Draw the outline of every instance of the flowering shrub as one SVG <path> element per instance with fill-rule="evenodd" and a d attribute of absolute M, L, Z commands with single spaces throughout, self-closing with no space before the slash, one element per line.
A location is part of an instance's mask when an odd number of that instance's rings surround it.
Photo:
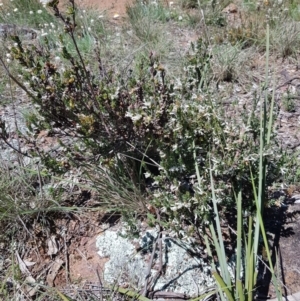
<path fill-rule="evenodd" d="M 173 227 L 180 232 L 183 224 L 198 223 L 209 217 L 209 206 L 211 195 L 209 168 L 211 168 L 216 182 L 216 191 L 218 199 L 223 201 L 225 211 L 235 204 L 234 193 L 238 187 L 243 187 L 243 200 L 246 207 L 252 209 L 252 187 L 250 171 L 255 175 L 258 167 L 259 127 L 256 122 L 255 107 L 246 121 L 227 120 L 222 113 L 217 95 L 211 93 L 210 82 L 210 56 L 207 45 L 200 39 L 193 48 L 181 77 L 174 80 L 168 79 L 165 69 L 157 60 L 154 53 L 150 53 L 148 61 L 140 64 L 138 70 L 125 79 L 116 72 L 103 66 L 99 50 L 95 48 L 96 58 L 93 62 L 86 61 L 78 49 L 76 37 L 78 32 L 75 16 L 76 12 L 74 1 L 70 0 L 68 15 L 64 16 L 57 7 L 58 1 L 51 1 L 48 5 L 53 9 L 55 16 L 63 22 L 65 31 L 59 38 L 60 60 L 56 60 L 53 49 L 46 36 L 44 44 L 23 46 L 19 38 L 14 36 L 15 46 L 11 48 L 11 55 L 22 67 L 23 80 L 28 83 L 27 88 L 23 86 L 38 110 L 38 116 L 31 116 L 30 127 L 37 130 L 50 129 L 53 135 L 57 134 L 70 136 L 75 141 L 72 145 L 65 148 L 65 156 L 71 160 L 79 153 L 85 162 L 106 165 L 113 170 L 115 164 L 123 164 L 131 174 L 139 174 L 136 184 L 143 182 L 142 189 L 152 207 L 160 209 Z M 267 163 L 267 181 L 271 182 L 279 178 L 282 165 L 275 145 L 271 149 L 265 150 L 265 159 Z M 63 44 L 67 35 L 73 42 L 77 53 L 72 55 Z M 195 176 L 195 163 L 200 167 L 200 181 Z M 44 163 L 54 165 L 54 160 L 44 155 Z"/>

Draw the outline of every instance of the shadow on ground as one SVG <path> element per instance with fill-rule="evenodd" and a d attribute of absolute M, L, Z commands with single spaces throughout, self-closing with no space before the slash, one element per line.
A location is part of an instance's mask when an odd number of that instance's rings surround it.
<path fill-rule="evenodd" d="M 283 205 L 277 208 L 270 208 L 265 211 L 266 221 L 266 229 L 269 237 L 269 241 L 272 252 L 272 259 L 277 275 L 281 282 L 282 292 L 285 297 L 300 291 L 300 283 L 299 279 L 300 275 L 300 262 L 299 258 L 300 252 L 300 204 L 293 204 L 293 199 L 288 200 L 292 203 L 287 206 Z M 275 288 L 271 280 L 271 275 L 266 266 L 268 263 L 267 258 L 263 258 L 263 260 L 260 264 L 259 271 L 258 288 L 260 299 L 265 300 L 276 297 Z"/>

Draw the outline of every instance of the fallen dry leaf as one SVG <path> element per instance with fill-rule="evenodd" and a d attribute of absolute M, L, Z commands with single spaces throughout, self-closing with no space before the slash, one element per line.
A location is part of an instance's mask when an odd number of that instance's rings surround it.
<path fill-rule="evenodd" d="M 56 255 L 57 254 L 59 250 L 58 245 L 56 238 L 56 237 L 57 236 L 53 235 L 47 240 L 48 250 L 47 254 L 50 256 L 52 255 Z"/>
<path fill-rule="evenodd" d="M 27 267 L 28 267 L 32 266 L 36 264 L 37 263 L 29 260 L 24 259 L 23 261 Z"/>
<path fill-rule="evenodd" d="M 64 263 L 62 259 L 57 258 L 54 262 L 54 263 L 48 273 L 47 276 L 46 280 L 48 285 L 52 287 L 54 286 L 54 281 L 56 277 L 59 270 L 63 264 Z"/>
<path fill-rule="evenodd" d="M 26 276 L 31 276 L 31 275 L 28 269 L 27 268 L 26 264 L 24 262 L 21 258 L 17 251 L 15 253 L 18 263 L 20 270 L 22 273 L 23 274 L 28 275 Z"/>
<path fill-rule="evenodd" d="M 39 285 L 38 287 L 38 283 L 37 285 L 36 281 L 33 277 L 29 276 L 27 276 L 25 280 L 26 284 L 25 284 L 24 288 L 27 294 L 31 297 L 32 297 L 37 293 Z"/>

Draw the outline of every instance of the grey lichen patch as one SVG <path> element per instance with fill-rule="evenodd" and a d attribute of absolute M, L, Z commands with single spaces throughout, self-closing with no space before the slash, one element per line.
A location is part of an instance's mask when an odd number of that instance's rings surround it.
<path fill-rule="evenodd" d="M 164 238 L 164 251 L 163 262 L 165 266 L 165 273 L 163 277 L 159 278 L 155 286 L 155 290 L 170 291 L 185 294 L 189 296 L 194 296 L 198 295 L 199 291 L 202 291 L 213 284 L 213 280 L 210 276 L 210 267 L 200 258 L 193 257 L 188 253 L 186 249 L 179 245 L 173 240 L 169 238 Z"/>
<path fill-rule="evenodd" d="M 153 248 L 153 244 L 156 240 L 158 234 L 156 230 L 148 231 L 144 233 L 139 242 L 140 248 L 136 249 L 136 241 L 131 241 L 121 236 L 115 231 L 107 230 L 105 233 L 98 237 L 96 245 L 98 249 L 98 253 L 102 258 L 109 257 L 104 269 L 104 278 L 105 282 L 121 285 L 127 284 L 140 291 L 144 286 L 148 267 Z M 150 285 L 153 291 L 159 290 L 164 291 L 168 291 L 185 294 L 189 296 L 195 296 L 214 283 L 210 273 L 210 266 L 200 258 L 192 257 L 185 247 L 180 246 L 176 241 L 169 237 L 165 236 L 162 239 L 162 262 L 163 272 L 157 279 L 156 276 L 160 267 L 159 257 L 159 247 L 156 251 L 151 269 Z M 156 279 L 154 284 L 153 279 Z"/>
<path fill-rule="evenodd" d="M 136 253 L 134 245 L 128 240 L 120 236 L 117 232 L 111 231 L 105 231 L 102 235 L 97 238 L 96 246 L 99 249 L 98 254 L 102 257 L 110 257 L 109 261 L 106 263 L 104 273 L 104 280 L 109 283 L 117 283 L 121 285 L 129 284 L 138 289 L 142 287 L 144 283 L 146 272 L 146 266 L 140 254 Z"/>

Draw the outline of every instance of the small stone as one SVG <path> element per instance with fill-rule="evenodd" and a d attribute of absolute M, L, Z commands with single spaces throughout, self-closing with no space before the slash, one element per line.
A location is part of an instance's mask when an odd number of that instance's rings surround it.
<path fill-rule="evenodd" d="M 295 194 L 297 195 L 293 195 L 292 198 L 293 199 L 295 200 L 295 203 L 300 203 L 300 194 Z"/>

